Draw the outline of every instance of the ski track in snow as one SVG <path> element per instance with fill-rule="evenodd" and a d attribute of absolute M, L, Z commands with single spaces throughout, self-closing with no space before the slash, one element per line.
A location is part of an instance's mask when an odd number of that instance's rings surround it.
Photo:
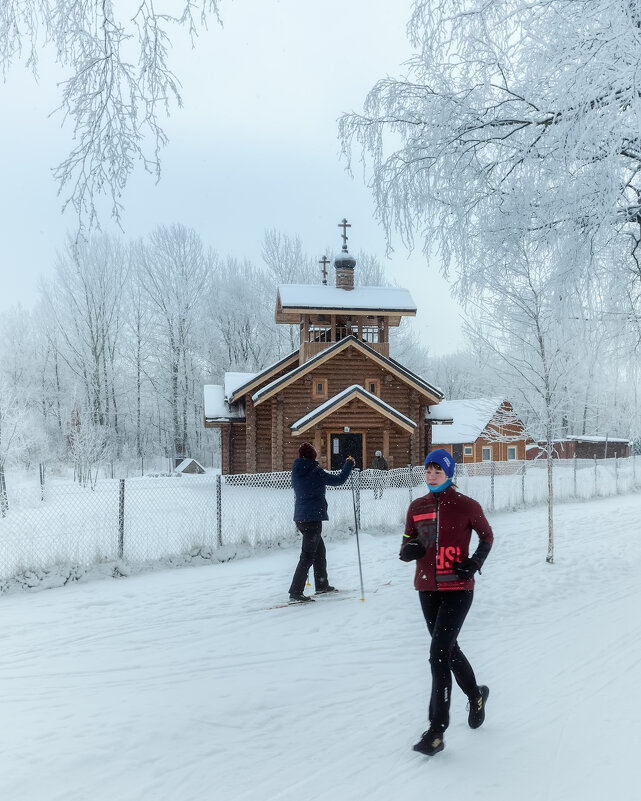
<path fill-rule="evenodd" d="M 455 685 L 445 751 L 430 760 L 410 749 L 425 728 L 429 687 L 428 640 L 412 581 L 414 567 L 396 559 L 401 535 L 360 536 L 366 601 L 361 602 L 355 538 L 327 544 L 331 582 L 347 591 L 303 606 L 268 608 L 284 601 L 298 554 L 295 549 L 262 553 L 243 561 L 93 582 L 1 598 L 0 653 L 0 796 L 11 801 L 300 801 L 357 801 L 412 801 L 429 797 L 471 801 L 596 801 L 606 797 L 633 798 L 636 781 L 635 749 L 640 703 L 635 684 L 641 673 L 639 494 L 556 507 L 555 565 L 545 564 L 547 511 L 543 508 L 490 515 L 496 543 L 477 585 L 475 601 L 459 639 L 481 682 L 490 685 L 486 724 L 474 732 L 467 727 L 466 700 Z"/>

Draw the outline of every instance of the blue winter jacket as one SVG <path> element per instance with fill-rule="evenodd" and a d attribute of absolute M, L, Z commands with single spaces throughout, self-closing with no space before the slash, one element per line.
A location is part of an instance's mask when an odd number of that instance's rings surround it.
<path fill-rule="evenodd" d="M 345 462 L 339 475 L 332 474 L 323 470 L 316 461 L 306 458 L 299 457 L 294 461 L 292 469 L 292 483 L 295 494 L 294 522 L 328 520 L 327 505 L 325 494 L 327 485 L 334 486 L 341 485 L 346 482 L 353 468 L 353 463 L 349 460 Z"/>

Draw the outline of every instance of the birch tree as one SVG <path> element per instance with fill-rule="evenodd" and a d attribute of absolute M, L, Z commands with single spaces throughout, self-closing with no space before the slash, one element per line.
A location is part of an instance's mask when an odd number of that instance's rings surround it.
<path fill-rule="evenodd" d="M 575 343 L 581 318 L 577 313 L 579 292 L 569 292 L 567 287 L 560 284 L 552 258 L 559 253 L 543 252 L 542 247 L 532 254 L 528 248 L 510 251 L 510 257 L 500 260 L 491 274 L 484 276 L 482 292 L 470 306 L 474 310 L 464 332 L 470 339 L 492 356 L 491 368 L 503 396 L 512 402 L 532 433 L 539 432 L 546 444 L 548 527 L 548 546 L 546 562 L 554 562 L 554 531 L 553 518 L 554 496 L 553 471 L 554 442 L 567 418 L 567 385 L 572 376 L 578 351 Z"/>
<path fill-rule="evenodd" d="M 128 178 L 137 163 L 160 177 L 160 151 L 167 141 L 161 120 L 174 106 L 181 107 L 180 82 L 170 63 L 170 48 L 179 28 L 187 29 L 193 45 L 199 30 L 211 19 L 218 19 L 219 0 L 183 0 L 163 6 L 149 0 L 131 4 L 115 0 L 6 0 L 0 4 L 0 68 L 5 79 L 12 64 L 21 60 L 38 78 L 40 55 L 43 47 L 50 46 L 56 61 L 66 74 L 57 111 L 63 122 L 69 121 L 73 130 L 73 148 L 53 172 L 64 197 L 64 206 L 71 204 L 83 225 L 90 227 L 96 220 L 96 197 L 103 194 L 110 198 L 113 216 L 119 218 L 122 206 L 120 199 Z"/>
<path fill-rule="evenodd" d="M 249 261 L 230 257 L 218 261 L 213 279 L 211 291 L 207 299 L 207 320 L 212 323 L 217 338 L 220 370 L 258 371 L 282 355 L 274 315 L 276 291 L 272 276 L 263 269 L 259 269 Z"/>
<path fill-rule="evenodd" d="M 124 292 L 129 270 L 127 251 L 120 241 L 107 235 L 96 235 L 84 242 L 76 243 L 70 238 L 65 252 L 60 257 L 56 266 L 56 281 L 45 295 L 50 313 L 55 322 L 59 353 L 74 376 L 82 393 L 82 407 L 90 412 L 94 425 L 111 427 L 117 436 L 119 425 L 119 377 L 117 360 L 119 356 Z"/>
<path fill-rule="evenodd" d="M 611 242 L 624 257 L 619 269 L 637 266 L 641 242 L 641 99 L 637 76 L 641 55 L 641 2 L 632 0 L 417 0 L 407 31 L 416 51 L 404 77 L 381 79 L 366 97 L 363 113 L 346 115 L 340 121 L 340 133 L 347 158 L 361 152 L 378 213 L 391 239 L 395 232 L 412 247 L 418 241 L 428 253 L 438 247 L 445 272 L 455 267 L 456 287 L 464 298 L 470 294 L 470 279 L 480 266 L 493 263 L 495 248 L 507 239 L 535 234 L 574 241 Z M 584 260 L 576 260 L 575 269 L 588 267 Z"/>
<path fill-rule="evenodd" d="M 159 401 L 169 412 L 167 449 L 175 456 L 188 456 L 190 426 L 194 384 L 191 378 L 194 368 L 195 343 L 194 334 L 199 315 L 202 311 L 202 299 L 208 294 L 213 268 L 212 257 L 204 251 L 200 238 L 196 232 L 181 225 L 158 227 L 137 250 L 138 279 L 146 295 L 153 317 L 154 335 L 151 341 L 154 348 L 155 372 L 150 377 Z"/>

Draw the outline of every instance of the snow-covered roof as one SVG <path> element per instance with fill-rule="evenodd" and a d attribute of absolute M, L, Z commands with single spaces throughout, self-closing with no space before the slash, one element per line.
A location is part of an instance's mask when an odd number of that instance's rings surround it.
<path fill-rule="evenodd" d="M 481 398 L 477 399 L 457 400 L 445 400 L 435 406 L 430 407 L 425 417 L 426 421 L 442 419 L 453 419 L 453 425 L 437 425 L 432 428 L 432 441 L 434 445 L 472 443 L 476 441 L 503 402 L 504 398 Z"/>
<path fill-rule="evenodd" d="M 353 311 L 384 311 L 403 312 L 411 314 L 416 312 L 416 305 L 408 289 L 389 287 L 358 287 L 350 290 L 324 285 L 283 284 L 278 286 L 278 297 L 283 308 L 308 309 L 343 309 Z"/>
<path fill-rule="evenodd" d="M 427 411 L 425 417 L 426 421 L 430 421 L 434 423 L 445 424 L 452 423 L 452 417 L 448 414 L 445 400 L 440 402 L 441 403 L 430 406 Z"/>
<path fill-rule="evenodd" d="M 224 376 L 224 388 L 225 398 L 230 398 L 237 389 L 242 386 L 251 382 L 260 373 L 238 372 L 226 372 Z"/>
<path fill-rule="evenodd" d="M 206 472 L 203 466 L 195 459 L 187 457 L 180 462 L 175 468 L 174 472 L 179 473 L 204 473 Z"/>
<path fill-rule="evenodd" d="M 297 431 L 303 428 L 310 422 L 322 416 L 327 412 L 334 408 L 340 406 L 342 402 L 351 397 L 359 396 L 370 404 L 379 408 L 389 416 L 394 418 L 403 423 L 407 428 L 416 429 L 416 423 L 393 407 L 383 401 L 377 396 L 364 389 L 362 386 L 355 384 L 349 386 L 308 413 L 290 425 L 292 431 Z"/>
<path fill-rule="evenodd" d="M 224 385 L 204 385 L 203 391 L 204 395 L 204 416 L 207 421 L 237 419 L 244 419 L 244 410 L 240 408 L 234 408 L 229 405 L 226 400 L 226 391 Z"/>
<path fill-rule="evenodd" d="M 570 435 L 565 438 L 570 441 L 601 443 L 609 442 L 607 443 L 624 443 L 629 444 L 630 440 L 627 438 L 621 438 L 602 436 L 590 436 Z M 563 440 L 555 440 L 559 442 Z"/>

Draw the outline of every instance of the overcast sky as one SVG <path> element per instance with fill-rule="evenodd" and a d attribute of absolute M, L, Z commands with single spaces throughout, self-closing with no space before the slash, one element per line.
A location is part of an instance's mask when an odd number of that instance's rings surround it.
<path fill-rule="evenodd" d="M 321 259 L 329 243 L 337 254 L 341 245 L 338 223 L 345 216 L 351 222 L 349 249 L 378 254 L 390 280 L 410 289 L 419 308 L 418 328 L 433 356 L 448 352 L 461 346 L 459 311 L 435 265 L 428 266 L 419 252 L 410 257 L 398 241 L 392 258 L 386 260 L 384 234 L 374 219 L 373 203 L 360 175 L 350 178 L 338 154 L 337 119 L 344 111 L 361 110 L 366 93 L 380 77 L 403 73 L 402 63 L 412 54 L 405 33 L 412 0 L 326 0 L 316 3 L 293 0 L 221 0 L 224 28 L 212 23 L 193 50 L 179 40 L 173 67 L 182 82 L 183 110 L 175 110 L 165 127 L 171 141 L 161 154 L 163 174 L 160 183 L 138 168 L 125 194 L 124 234 L 129 240 L 148 233 L 157 225 L 178 222 L 198 230 L 204 242 L 222 254 L 259 261 L 264 232 L 269 228 L 301 237 L 305 251 Z M 75 223 L 72 212 L 63 215 L 52 170 L 69 152 L 72 132 L 52 113 L 58 102 L 56 82 L 64 76 L 51 68 L 43 69 L 38 85 L 22 65 L 16 64 L 0 87 L 2 172 L 0 274 L 0 312 L 17 303 L 30 308 L 35 302 L 40 277 L 50 275 L 57 254 Z"/>

